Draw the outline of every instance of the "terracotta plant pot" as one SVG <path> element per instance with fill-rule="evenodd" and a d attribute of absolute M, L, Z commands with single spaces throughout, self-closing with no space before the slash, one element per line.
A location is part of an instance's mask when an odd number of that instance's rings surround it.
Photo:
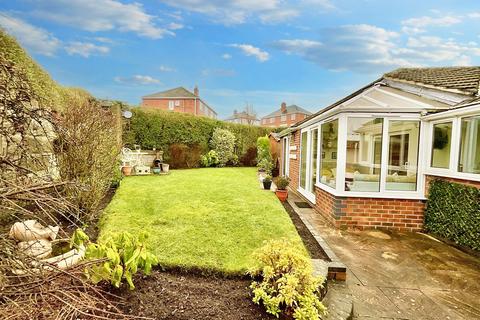
<path fill-rule="evenodd" d="M 275 192 L 278 198 L 281 202 L 285 202 L 288 197 L 288 191 L 286 190 L 278 190 Z"/>
<path fill-rule="evenodd" d="M 123 166 L 122 169 L 122 173 L 126 176 L 127 176 L 131 175 L 132 169 L 132 167 L 130 166 Z"/>

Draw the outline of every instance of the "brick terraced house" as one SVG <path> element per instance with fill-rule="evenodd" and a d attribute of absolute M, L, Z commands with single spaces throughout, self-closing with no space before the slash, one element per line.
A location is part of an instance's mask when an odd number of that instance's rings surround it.
<path fill-rule="evenodd" d="M 312 113 L 296 105 L 287 106 L 284 101 L 281 105 L 280 109 L 273 112 L 265 116 L 261 120 L 261 125 L 268 127 L 284 127 L 292 125 L 299 121 L 304 119 Z"/>
<path fill-rule="evenodd" d="M 316 211 L 337 227 L 380 228 L 408 231 L 420 231 L 423 227 L 425 205 L 429 181 L 435 178 L 455 182 L 480 188 L 480 67 L 447 67 L 443 68 L 402 68 L 393 71 L 344 98 L 284 130 L 280 135 L 282 141 L 281 174 L 291 177 L 291 188 L 312 204 Z"/>
<path fill-rule="evenodd" d="M 176 88 L 148 95 L 142 97 L 141 108 L 147 108 L 165 110 L 176 112 L 187 113 L 197 116 L 203 116 L 213 118 L 217 118 L 217 113 L 206 103 L 200 98 L 198 87 L 195 88 L 193 93 L 183 87 Z"/>

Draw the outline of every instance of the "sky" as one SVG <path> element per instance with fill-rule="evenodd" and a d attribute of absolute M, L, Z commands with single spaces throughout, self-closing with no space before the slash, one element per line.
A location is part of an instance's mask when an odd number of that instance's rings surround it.
<path fill-rule="evenodd" d="M 150 1 L 104 0 L 0 0 L 0 26 L 13 35 L 43 68 L 47 70 L 56 81 L 66 86 L 82 87 L 98 98 L 120 100 L 136 106 L 144 95 L 181 86 L 193 91 L 193 86 L 198 85 L 201 97 L 216 110 L 220 119 L 228 117 L 234 109 L 241 110 L 247 105 L 252 106 L 260 117 L 279 108 L 281 103 L 296 104 L 314 113 L 397 67 L 410 67 L 480 65 L 480 1 L 450 1 L 296 0 L 154 0 Z"/>

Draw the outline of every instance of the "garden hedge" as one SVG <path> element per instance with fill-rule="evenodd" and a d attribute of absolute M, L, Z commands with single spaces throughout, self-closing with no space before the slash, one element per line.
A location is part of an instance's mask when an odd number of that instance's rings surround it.
<path fill-rule="evenodd" d="M 250 166 L 255 165 L 257 138 L 265 135 L 273 130 L 269 128 L 229 123 L 209 118 L 158 110 L 132 108 L 133 115 L 124 131 L 124 143 L 131 147 L 136 143 L 144 149 L 151 149 L 164 150 L 164 158 L 169 161 L 173 168 L 187 168 L 199 166 L 200 155 L 209 151 L 209 142 L 216 127 L 230 130 L 236 136 L 235 147 L 235 153 L 238 157 L 242 165 Z M 190 153 L 190 149 L 194 154 L 186 155 L 182 153 Z M 183 159 L 187 157 L 190 161 L 183 161 Z"/>
<path fill-rule="evenodd" d="M 427 231 L 447 239 L 451 240 L 460 245 L 469 247 L 475 250 L 480 250 L 480 189 L 473 187 L 438 179 L 434 179 L 431 183 L 425 215 L 425 227 Z"/>

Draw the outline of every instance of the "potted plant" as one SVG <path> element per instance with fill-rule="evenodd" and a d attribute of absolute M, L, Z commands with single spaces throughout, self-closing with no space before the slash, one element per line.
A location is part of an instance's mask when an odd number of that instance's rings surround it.
<path fill-rule="evenodd" d="M 265 190 L 270 190 L 272 182 L 272 177 L 269 175 L 268 175 L 263 179 L 262 183 L 263 181 L 263 186 Z"/>
<path fill-rule="evenodd" d="M 288 193 L 287 188 L 290 182 L 290 179 L 287 177 L 278 177 L 275 182 L 275 183 L 277 187 L 276 194 L 280 201 L 285 202 L 288 197 Z"/>
<path fill-rule="evenodd" d="M 121 172 L 126 176 L 130 176 L 133 168 L 130 164 L 130 163 L 126 162 L 128 163 L 124 163 L 121 169 Z"/>
<path fill-rule="evenodd" d="M 160 174 L 161 172 L 161 168 L 159 167 L 153 167 L 152 171 L 153 171 L 154 174 Z"/>

